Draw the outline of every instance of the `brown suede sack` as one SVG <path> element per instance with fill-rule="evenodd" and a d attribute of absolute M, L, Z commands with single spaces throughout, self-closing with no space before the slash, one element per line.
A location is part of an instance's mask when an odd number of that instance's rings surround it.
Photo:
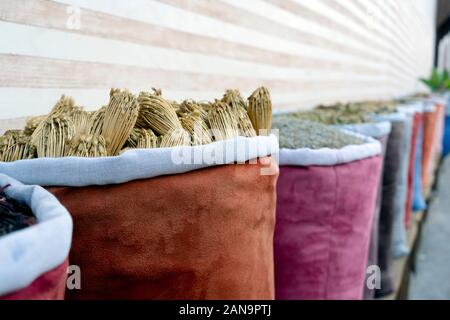
<path fill-rule="evenodd" d="M 69 261 L 81 268 L 81 290 L 69 290 L 66 294 L 67 299 L 274 299 L 274 279 L 273 238 L 275 222 L 277 166 L 271 158 L 263 158 L 256 164 L 237 164 L 212 167 L 177 175 L 164 176 L 114 185 L 81 187 L 54 187 L 49 189 L 68 209 L 74 220 L 73 243 Z M 261 175 L 261 169 L 266 169 L 269 161 L 273 169 L 273 175 Z"/>

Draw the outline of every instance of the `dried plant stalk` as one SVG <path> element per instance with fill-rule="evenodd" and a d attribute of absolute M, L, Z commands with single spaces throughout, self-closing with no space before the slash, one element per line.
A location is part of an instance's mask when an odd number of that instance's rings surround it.
<path fill-rule="evenodd" d="M 139 129 L 141 130 L 140 135 L 137 141 L 136 148 L 140 149 L 145 148 L 156 148 L 159 146 L 159 142 L 158 138 L 151 129 Z"/>
<path fill-rule="evenodd" d="M 222 103 L 223 102 L 230 106 L 231 109 L 234 113 L 237 120 L 240 135 L 248 137 L 255 137 L 257 134 L 247 113 L 247 106 L 239 91 L 237 90 L 227 90 L 222 99 Z"/>
<path fill-rule="evenodd" d="M 37 126 L 32 134 L 32 143 L 36 145 L 38 141 L 44 139 L 43 134 L 43 130 L 46 125 L 46 121 L 59 116 L 65 116 L 73 111 L 75 107 L 75 103 L 73 98 L 62 95 L 60 99 L 55 104 L 51 111 L 41 123 Z"/>
<path fill-rule="evenodd" d="M 43 131 L 40 135 L 32 137 L 32 143 L 36 145 L 38 157 L 62 157 L 66 155 L 68 151 L 68 142 L 74 137 L 75 129 L 73 123 L 69 117 L 62 115 L 52 115 L 44 121 Z"/>
<path fill-rule="evenodd" d="M 180 119 L 180 121 L 184 129 L 190 134 L 191 138 L 192 145 L 198 145 L 207 144 L 212 142 L 212 138 L 210 134 L 209 129 L 206 123 L 203 118 L 202 114 L 198 111 L 194 111 L 192 112 L 183 114 Z"/>
<path fill-rule="evenodd" d="M 191 100 L 184 100 L 180 105 L 179 112 L 178 110 L 178 114 L 181 118 L 184 114 L 189 114 L 195 112 L 199 113 L 203 119 L 203 120 L 207 121 L 208 111 L 204 109 L 201 105 Z"/>
<path fill-rule="evenodd" d="M 67 154 L 68 156 L 85 157 L 103 157 L 107 156 L 107 149 L 106 142 L 105 138 L 101 135 L 95 135 L 89 134 L 85 135 L 79 135 L 74 138 L 70 143 L 69 149 Z"/>
<path fill-rule="evenodd" d="M 160 145 L 161 148 L 165 147 L 186 146 L 190 146 L 191 144 L 191 139 L 189 134 L 185 129 L 181 128 L 177 128 L 167 134 L 162 136 L 161 138 Z"/>
<path fill-rule="evenodd" d="M 88 130 L 89 134 L 97 135 L 101 135 L 102 133 L 105 114 L 106 109 L 105 105 L 98 110 L 91 114 L 88 126 Z"/>
<path fill-rule="evenodd" d="M 227 89 L 221 101 L 235 108 L 237 108 L 242 107 L 246 112 L 248 108 L 247 104 L 241 95 L 239 91 L 240 90 L 235 90 Z"/>
<path fill-rule="evenodd" d="M 248 99 L 248 114 L 254 128 L 259 135 L 268 135 L 271 128 L 272 120 L 272 104 L 269 91 L 264 87 L 260 87 L 254 91 Z"/>
<path fill-rule="evenodd" d="M 0 138 L 0 161 L 7 162 L 11 162 L 24 159 L 30 159 L 36 157 L 36 149 L 31 143 L 31 137 L 20 130 L 10 130 L 5 132 L 4 136 Z"/>
<path fill-rule="evenodd" d="M 47 115 L 41 115 L 39 116 L 31 117 L 27 119 L 26 125 L 24 129 L 24 134 L 30 136 L 31 136 L 39 125 L 41 123 L 47 118 Z"/>
<path fill-rule="evenodd" d="M 90 119 L 90 114 L 79 107 L 76 107 L 69 115 L 71 118 L 74 125 L 76 134 L 86 134 L 87 132 Z"/>
<path fill-rule="evenodd" d="M 179 121 L 175 110 L 170 103 L 157 94 L 153 94 L 145 92 L 141 92 L 138 97 L 139 107 L 139 115 L 136 124 L 137 127 L 147 129 L 149 128 L 161 135 L 166 135 L 176 129 L 180 129 L 182 127 Z"/>
<path fill-rule="evenodd" d="M 208 120 L 210 127 L 213 136 L 216 141 L 220 140 L 224 140 L 228 139 L 233 138 L 239 135 L 238 121 L 235 114 L 232 110 L 230 106 L 220 101 L 216 101 L 213 105 L 213 108 L 209 111 L 208 116 Z"/>
<path fill-rule="evenodd" d="M 139 107 L 137 100 L 129 91 L 112 89 L 110 95 L 110 101 L 105 111 L 104 120 L 101 134 L 106 139 L 107 145 L 107 153 L 112 156 L 117 155 L 124 145 L 131 132 L 132 131 L 138 117 Z"/>
<path fill-rule="evenodd" d="M 126 147 L 131 148 L 156 148 L 159 146 L 159 142 L 158 138 L 151 129 L 134 128 L 127 141 L 126 146 Z"/>
<path fill-rule="evenodd" d="M 67 114 L 73 111 L 75 107 L 75 103 L 73 98 L 62 95 L 50 112 L 50 115 L 62 115 Z"/>

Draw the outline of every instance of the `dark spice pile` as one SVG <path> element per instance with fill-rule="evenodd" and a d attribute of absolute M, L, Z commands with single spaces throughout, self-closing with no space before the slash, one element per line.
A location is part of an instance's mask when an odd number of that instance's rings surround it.
<path fill-rule="evenodd" d="M 2 187 L 4 188 L 0 188 L 0 237 L 7 234 L 15 231 L 20 230 L 37 223 L 37 219 L 36 218 L 29 207 L 7 196 L 3 191 L 7 187 Z"/>

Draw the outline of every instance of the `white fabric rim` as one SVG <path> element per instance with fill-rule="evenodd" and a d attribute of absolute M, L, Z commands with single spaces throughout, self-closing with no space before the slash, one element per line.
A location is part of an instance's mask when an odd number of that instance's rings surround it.
<path fill-rule="evenodd" d="M 373 121 L 380 121 L 399 122 L 403 122 L 407 121 L 410 116 L 408 114 L 400 112 L 394 112 L 396 113 L 384 114 L 375 114 L 370 117 Z"/>
<path fill-rule="evenodd" d="M 391 123 L 388 121 L 382 121 L 380 122 L 354 124 L 338 125 L 334 127 L 338 128 L 343 129 L 363 135 L 376 138 L 386 137 L 391 131 Z"/>
<path fill-rule="evenodd" d="M 413 102 L 409 104 L 404 105 L 400 105 L 398 108 L 399 112 L 412 113 L 423 113 L 425 109 L 425 105 L 423 102 L 419 101 L 415 102 Z"/>
<path fill-rule="evenodd" d="M 304 148 L 296 149 L 291 149 L 281 148 L 279 158 L 279 166 L 331 166 L 348 163 L 379 155 L 381 154 L 381 146 L 380 142 L 370 137 L 365 136 L 346 130 L 341 130 L 348 134 L 356 136 L 363 139 L 365 143 L 358 145 L 352 145 L 346 146 L 340 149 L 333 149 L 329 148 L 315 149 Z"/>
<path fill-rule="evenodd" d="M 183 173 L 198 169 L 219 165 L 239 163 L 258 158 L 277 154 L 279 149 L 278 140 L 275 135 L 248 138 L 243 136 L 224 141 L 219 141 L 206 145 L 187 147 L 144 149 L 132 149 L 114 157 L 88 158 L 75 157 L 53 158 L 42 158 L 18 161 L 10 163 L 0 162 L 0 172 L 8 175 L 27 184 L 34 184 L 44 186 L 79 186 L 117 184 L 139 179 L 153 178 L 158 176 Z"/>
<path fill-rule="evenodd" d="M 9 196 L 28 205 L 36 216 L 38 220 L 38 224 L 0 237 L 0 296 L 25 288 L 41 275 L 55 268 L 65 261 L 70 251 L 72 236 L 72 219 L 67 211 L 52 194 L 39 186 L 27 186 L 5 175 L 0 174 L 0 186 L 12 185 L 5 189 L 5 193 Z"/>

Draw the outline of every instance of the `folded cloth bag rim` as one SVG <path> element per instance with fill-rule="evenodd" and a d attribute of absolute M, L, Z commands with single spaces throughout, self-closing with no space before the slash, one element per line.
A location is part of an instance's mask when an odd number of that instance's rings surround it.
<path fill-rule="evenodd" d="M 342 128 L 341 131 L 362 139 L 365 143 L 358 145 L 349 145 L 339 149 L 324 148 L 318 149 L 302 148 L 294 149 L 280 148 L 279 155 L 279 166 L 309 166 L 313 165 L 322 166 L 334 166 L 340 164 L 348 163 L 374 156 L 377 156 L 381 154 L 381 145 L 379 141 L 374 139 Z"/>
<path fill-rule="evenodd" d="M 66 259 L 70 250 L 72 238 L 72 218 L 66 209 L 52 194 L 41 187 L 25 185 L 10 177 L 0 174 L 0 185 L 4 186 L 9 184 L 10 186 L 4 190 L 7 195 L 30 206 L 38 220 L 37 224 L 15 232 L 0 237 L 0 296 L 8 294 L 27 287 L 40 276 L 62 264 Z"/>
<path fill-rule="evenodd" d="M 231 139 L 198 146 L 184 146 L 168 148 L 134 149 L 126 151 L 119 156 L 92 158 L 71 157 L 55 158 L 41 158 L 17 161 L 8 163 L 0 162 L 0 173 L 4 173 L 27 184 L 35 184 L 43 186 L 68 186 L 79 187 L 83 186 L 117 184 L 134 180 L 152 178 L 163 175 L 178 174 L 212 166 L 236 163 L 244 163 L 249 160 L 278 154 L 278 138 L 274 135 L 269 136 L 245 137 L 238 137 Z"/>
<path fill-rule="evenodd" d="M 362 135 L 367 136 L 374 138 L 380 138 L 388 135 L 391 131 L 391 123 L 388 121 L 382 121 L 380 122 L 371 122 L 367 123 L 351 124 L 335 125 L 336 128 L 343 129 L 350 131 L 355 132 Z"/>

